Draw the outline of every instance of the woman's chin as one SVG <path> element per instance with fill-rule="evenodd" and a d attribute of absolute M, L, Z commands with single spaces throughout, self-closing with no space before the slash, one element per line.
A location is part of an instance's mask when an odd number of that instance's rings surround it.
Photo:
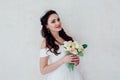
<path fill-rule="evenodd" d="M 52 31 L 58 32 L 62 30 L 62 28 L 57 28 Z"/>
<path fill-rule="evenodd" d="M 61 31 L 62 29 L 63 28 L 59 28 L 58 31 Z"/>
<path fill-rule="evenodd" d="M 56 28 L 56 31 L 61 31 L 62 30 L 61 26 L 60 28 Z"/>

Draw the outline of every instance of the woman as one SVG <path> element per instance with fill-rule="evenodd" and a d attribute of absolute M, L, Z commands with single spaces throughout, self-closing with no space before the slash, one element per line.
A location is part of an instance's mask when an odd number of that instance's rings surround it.
<path fill-rule="evenodd" d="M 82 80 L 80 76 L 80 74 L 77 68 L 75 67 L 76 68 L 72 71 L 69 71 L 68 67 L 65 65 L 68 63 L 74 63 L 76 67 L 77 66 L 79 65 L 79 57 L 75 55 L 66 55 L 66 52 L 64 51 L 63 42 L 66 41 L 71 41 L 69 40 L 73 41 L 72 37 L 68 36 L 63 29 L 61 23 L 60 19 L 57 13 L 53 10 L 49 10 L 45 15 L 41 17 L 41 22 L 42 28 L 41 33 L 44 39 L 41 46 L 40 53 L 40 70 L 43 75 L 47 74 L 48 76 L 47 75 L 47 80 Z"/>

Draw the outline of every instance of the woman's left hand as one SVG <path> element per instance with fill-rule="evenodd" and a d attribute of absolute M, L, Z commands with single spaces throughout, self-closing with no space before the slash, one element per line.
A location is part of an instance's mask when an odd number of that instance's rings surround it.
<path fill-rule="evenodd" d="M 75 66 L 79 65 L 80 59 L 77 55 L 73 55 L 75 56 L 74 61 Z"/>

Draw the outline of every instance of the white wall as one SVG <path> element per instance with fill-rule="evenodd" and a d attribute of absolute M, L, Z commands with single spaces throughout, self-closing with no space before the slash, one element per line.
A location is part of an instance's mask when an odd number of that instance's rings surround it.
<path fill-rule="evenodd" d="M 72 35 L 75 40 L 79 41 L 79 43 L 86 43 L 88 44 L 88 48 L 86 49 L 85 56 L 81 58 L 81 67 L 80 67 L 82 75 L 84 78 L 84 80 L 120 80 L 120 47 L 120 35 L 119 37 L 120 31 L 120 1 L 118 0 L 3 0 L 5 1 L 0 1 L 0 80 L 40 80 L 39 65 L 39 51 L 41 40 L 40 32 L 41 26 L 39 20 L 39 18 L 43 15 L 46 10 L 52 9 L 56 10 L 59 14 L 61 18 L 63 25 L 63 26 L 68 33 L 68 34 Z"/>

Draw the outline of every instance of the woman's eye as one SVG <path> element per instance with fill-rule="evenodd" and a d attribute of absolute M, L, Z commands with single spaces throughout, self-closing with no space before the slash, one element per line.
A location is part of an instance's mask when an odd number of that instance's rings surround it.
<path fill-rule="evenodd" d="M 55 23 L 55 20 L 54 20 L 50 23 Z"/>
<path fill-rule="evenodd" d="M 56 21 L 60 21 L 60 18 L 59 18 L 57 19 L 56 19 L 52 21 L 51 22 L 51 23 L 55 23 Z"/>
<path fill-rule="evenodd" d="M 60 18 L 56 19 L 59 21 L 60 21 Z"/>

